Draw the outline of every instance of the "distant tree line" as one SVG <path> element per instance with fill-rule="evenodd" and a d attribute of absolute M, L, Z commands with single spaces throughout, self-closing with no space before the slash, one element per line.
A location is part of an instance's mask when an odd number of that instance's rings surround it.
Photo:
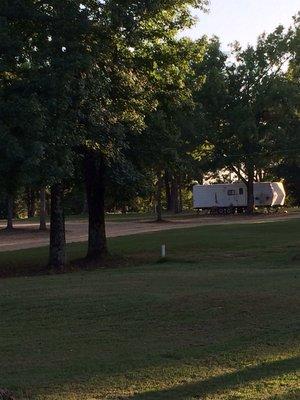
<path fill-rule="evenodd" d="M 236 174 L 248 187 L 248 212 L 252 214 L 254 207 L 253 183 L 263 177 L 285 178 L 298 205 L 300 200 L 299 65 L 299 19 L 297 15 L 291 28 L 279 27 L 269 35 L 261 35 L 256 45 L 242 49 L 238 43 L 233 44 L 230 56 L 224 53 L 217 38 L 204 38 L 194 41 L 186 38 L 178 39 L 178 33 L 194 24 L 190 7 L 207 8 L 207 0 L 105 1 L 90 0 L 76 1 L 2 0 L 0 6 L 0 215 L 7 220 L 7 229 L 13 229 L 13 219 L 16 211 L 29 217 L 40 215 L 40 229 L 46 229 L 46 215 L 50 215 L 50 241 L 49 266 L 59 269 L 66 265 L 64 213 L 87 213 L 89 217 L 88 259 L 99 261 L 106 255 L 105 211 L 137 211 L 155 208 L 158 221 L 162 218 L 163 208 L 178 214 L 190 199 L 189 195 L 193 180 L 201 182 L 206 172 L 226 168 Z"/>

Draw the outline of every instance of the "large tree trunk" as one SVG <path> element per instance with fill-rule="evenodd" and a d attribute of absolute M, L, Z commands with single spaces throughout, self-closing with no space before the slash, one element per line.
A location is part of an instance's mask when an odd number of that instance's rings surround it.
<path fill-rule="evenodd" d="M 56 184 L 51 187 L 51 199 L 50 234 L 50 241 L 49 262 L 49 266 L 56 269 L 61 269 L 65 266 L 66 258 L 65 224 L 63 205 L 63 188 L 62 184 Z"/>
<path fill-rule="evenodd" d="M 39 230 L 44 231 L 48 230 L 47 229 L 46 220 L 46 193 L 45 188 L 44 188 L 40 190 L 40 223 Z"/>
<path fill-rule="evenodd" d="M 182 187 L 180 183 L 179 187 L 178 191 L 179 189 L 179 213 L 182 213 L 183 211 L 183 202 Z"/>
<path fill-rule="evenodd" d="M 175 214 L 179 213 L 179 198 L 178 183 L 178 179 L 179 178 L 175 177 L 172 179 L 171 188 L 171 209 Z"/>
<path fill-rule="evenodd" d="M 251 166 L 247 168 L 247 173 L 248 177 L 247 182 L 247 213 L 251 215 L 254 213 L 254 208 L 255 204 L 254 197 L 254 167 Z"/>
<path fill-rule="evenodd" d="M 88 203 L 87 198 L 85 193 L 83 203 L 82 214 L 88 214 Z"/>
<path fill-rule="evenodd" d="M 28 218 L 33 218 L 35 215 L 36 208 L 35 203 L 36 199 L 36 195 L 35 191 L 31 188 L 27 188 L 26 191 L 26 200 L 27 212 Z"/>
<path fill-rule="evenodd" d="M 157 219 L 156 217 L 157 222 L 161 222 L 162 220 L 162 188 L 163 184 L 161 174 L 160 172 L 158 175 L 157 185 L 156 202 L 156 211 Z"/>
<path fill-rule="evenodd" d="M 170 179 L 170 175 L 168 171 L 165 171 L 165 177 L 164 175 L 165 180 L 165 184 L 166 198 L 166 207 L 167 211 L 171 211 L 171 196 Z"/>
<path fill-rule="evenodd" d="M 13 196 L 9 194 L 7 197 L 7 224 L 6 229 L 9 230 L 13 230 L 13 225 L 14 207 L 14 200 Z"/>
<path fill-rule="evenodd" d="M 49 194 L 48 196 L 46 192 L 46 213 L 49 217 L 51 214 L 51 192 L 50 195 Z"/>
<path fill-rule="evenodd" d="M 87 259 L 100 260 L 107 254 L 107 245 L 105 225 L 105 180 L 104 182 L 105 173 L 104 169 L 105 167 L 103 158 L 96 153 L 91 151 L 86 153 L 84 160 L 84 168 L 86 191 L 89 215 L 89 230 Z"/>

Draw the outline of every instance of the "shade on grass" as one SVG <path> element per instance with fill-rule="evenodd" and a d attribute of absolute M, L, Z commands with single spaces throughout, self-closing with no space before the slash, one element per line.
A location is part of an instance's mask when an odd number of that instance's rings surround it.
<path fill-rule="evenodd" d="M 264 265 L 285 264 L 288 256 L 290 261 L 300 260 L 299 232 L 300 220 L 289 221 L 236 225 L 204 226 L 195 228 L 170 230 L 154 233 L 112 238 L 108 240 L 110 252 L 115 260 L 115 266 L 128 265 L 128 258 L 134 264 L 140 264 L 156 262 L 160 255 L 160 248 L 162 244 L 167 244 L 167 258 L 176 262 L 189 261 L 220 261 L 231 264 L 232 259 L 239 258 L 241 263 L 247 263 L 250 258 L 253 265 L 263 263 Z M 9 274 L 14 275 L 34 274 L 44 269 L 47 263 L 48 247 L 8 252 L 0 252 L 0 276 Z M 84 257 L 86 253 L 86 243 L 74 243 L 67 246 L 68 260 L 72 261 Z"/>
<path fill-rule="evenodd" d="M 300 224 L 296 221 L 257 225 L 208 227 L 113 239 L 110 243 L 111 252 L 124 255 L 132 264 L 119 269 L 108 269 L 61 275 L 11 278 L 0 281 L 0 305 L 1 309 L 0 330 L 0 387 L 6 387 L 16 392 L 20 398 L 35 399 L 132 399 L 137 400 L 174 399 L 299 399 L 299 322 L 300 308 L 299 259 Z M 159 256 L 159 245 L 167 240 L 169 262 L 162 264 L 154 262 Z M 42 261 L 44 249 L 23 253 L 23 262 L 29 254 L 37 262 Z M 83 250 L 83 245 L 72 245 L 69 250 L 77 257 Z"/>

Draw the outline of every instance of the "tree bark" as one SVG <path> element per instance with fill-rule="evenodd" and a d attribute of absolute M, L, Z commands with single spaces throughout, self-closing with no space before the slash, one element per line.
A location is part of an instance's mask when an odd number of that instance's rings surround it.
<path fill-rule="evenodd" d="M 247 182 L 247 213 L 251 216 L 254 212 L 255 201 L 254 200 L 254 168 L 255 167 L 251 166 L 247 168 L 247 173 L 248 177 Z"/>
<path fill-rule="evenodd" d="M 47 229 L 46 220 L 46 193 L 45 188 L 42 188 L 40 191 L 40 223 L 39 230 L 44 231 L 48 230 Z"/>
<path fill-rule="evenodd" d="M 175 214 L 179 213 L 179 200 L 178 181 L 177 177 L 175 177 L 172 179 L 171 188 L 171 209 Z"/>
<path fill-rule="evenodd" d="M 83 215 L 88 214 L 88 203 L 87 198 L 85 193 L 84 198 L 82 212 Z"/>
<path fill-rule="evenodd" d="M 84 169 L 86 192 L 89 216 L 89 223 L 88 244 L 87 259 L 100 260 L 108 253 L 105 224 L 105 170 L 104 159 L 96 153 L 92 151 L 85 153 L 84 164 Z"/>
<path fill-rule="evenodd" d="M 170 179 L 170 175 L 168 171 L 165 171 L 165 176 L 164 174 L 165 182 L 166 200 L 166 205 L 167 211 L 171 211 L 171 196 Z"/>
<path fill-rule="evenodd" d="M 49 194 L 48 196 L 46 192 L 46 214 L 50 216 L 51 214 L 51 192 L 50 195 Z"/>
<path fill-rule="evenodd" d="M 202 171 L 199 175 L 198 183 L 201 185 L 203 185 L 204 181 L 204 174 Z"/>
<path fill-rule="evenodd" d="M 26 191 L 26 200 L 27 212 L 28 218 L 33 218 L 35 215 L 36 208 L 35 205 L 36 195 L 35 191 L 31 188 L 27 188 Z"/>
<path fill-rule="evenodd" d="M 182 191 L 182 187 L 180 183 L 179 187 L 178 191 L 179 189 L 179 213 L 182 213 L 183 211 L 183 200 Z"/>
<path fill-rule="evenodd" d="M 157 187 L 156 206 L 156 211 L 157 219 L 156 217 L 157 222 L 161 222 L 162 220 L 162 188 L 163 184 L 162 180 L 161 173 L 158 174 Z"/>
<path fill-rule="evenodd" d="M 9 194 L 7 197 L 7 224 L 6 229 L 9 230 L 13 230 L 13 225 L 14 207 L 14 200 L 13 196 Z"/>
<path fill-rule="evenodd" d="M 49 262 L 49 266 L 58 270 L 63 268 L 65 266 L 66 258 L 65 224 L 63 205 L 63 187 L 61 183 L 57 183 L 51 187 L 51 204 L 50 227 L 50 241 Z"/>

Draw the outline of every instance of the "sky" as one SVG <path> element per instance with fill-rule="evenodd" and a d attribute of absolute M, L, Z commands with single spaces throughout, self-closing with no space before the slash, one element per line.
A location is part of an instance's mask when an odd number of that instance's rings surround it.
<path fill-rule="evenodd" d="M 197 25 L 190 30 L 184 32 L 184 36 L 189 36 L 194 39 L 206 35 L 210 36 L 217 35 L 220 39 L 224 50 L 228 50 L 227 45 L 237 40 L 244 46 L 248 44 L 255 44 L 258 36 L 265 31 L 270 33 L 279 23 L 288 26 L 291 24 L 293 15 L 300 11 L 300 0 L 210 0 L 210 11 L 208 15 L 198 11 L 194 13 L 199 19 Z"/>

